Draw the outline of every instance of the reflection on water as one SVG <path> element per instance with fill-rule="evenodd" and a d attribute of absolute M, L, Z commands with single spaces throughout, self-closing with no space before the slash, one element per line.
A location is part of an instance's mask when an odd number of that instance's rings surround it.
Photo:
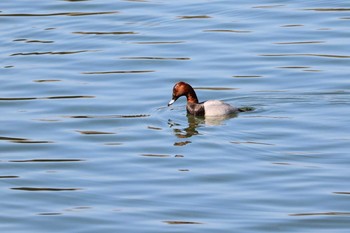
<path fill-rule="evenodd" d="M 168 122 L 169 127 L 173 129 L 173 132 L 177 138 L 188 138 L 196 135 L 200 135 L 198 128 L 202 127 L 202 125 L 211 126 L 216 126 L 223 125 L 226 120 L 237 117 L 237 114 L 228 115 L 222 116 L 215 116 L 207 117 L 195 116 L 188 114 L 187 115 L 187 123 L 188 123 L 187 127 L 183 128 L 182 124 L 177 123 L 172 120 L 169 119 Z M 175 145 L 185 145 L 191 142 L 189 141 L 185 141 L 187 142 L 175 143 Z"/>
<path fill-rule="evenodd" d="M 76 130 L 76 132 L 87 135 L 92 135 L 107 134 L 116 134 L 113 132 L 104 132 L 100 131 L 84 130 Z"/>
<path fill-rule="evenodd" d="M 233 114 L 229 115 L 219 116 L 212 117 L 214 116 L 210 117 L 205 117 L 204 121 L 206 125 L 210 126 L 214 126 L 223 125 L 226 120 L 237 117 L 237 114 Z"/>
<path fill-rule="evenodd" d="M 183 141 L 179 142 L 175 142 L 174 145 L 175 146 L 184 146 L 192 142 L 190 141 Z"/>
<path fill-rule="evenodd" d="M 181 138 L 188 138 L 199 134 L 199 132 L 197 130 L 200 124 L 204 122 L 204 120 L 200 118 L 192 116 L 193 115 L 188 115 L 187 117 L 188 123 L 187 127 L 183 128 L 183 126 L 169 119 L 168 122 L 169 127 L 173 129 L 173 133 L 174 133 L 176 137 Z"/>

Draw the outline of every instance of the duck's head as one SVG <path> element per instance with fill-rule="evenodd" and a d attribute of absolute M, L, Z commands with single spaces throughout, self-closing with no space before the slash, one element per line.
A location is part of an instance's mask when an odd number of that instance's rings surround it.
<path fill-rule="evenodd" d="M 187 100 L 187 102 L 194 103 L 198 103 L 198 100 L 195 92 L 193 88 L 188 83 L 184 82 L 181 81 L 181 82 L 176 83 L 173 88 L 172 98 L 170 102 L 169 101 L 168 106 L 172 105 L 178 98 L 182 96 L 186 96 Z"/>

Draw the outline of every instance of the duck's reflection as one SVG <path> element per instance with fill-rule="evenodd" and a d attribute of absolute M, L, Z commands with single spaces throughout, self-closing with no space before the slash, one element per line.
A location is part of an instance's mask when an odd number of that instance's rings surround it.
<path fill-rule="evenodd" d="M 168 124 L 170 128 L 173 128 L 173 131 L 176 137 L 181 138 L 187 138 L 191 137 L 195 135 L 199 135 L 198 128 L 202 126 L 214 126 L 223 125 L 225 120 L 236 117 L 236 115 L 231 115 L 212 117 L 199 117 L 188 114 L 187 116 L 188 126 L 185 128 L 181 128 L 181 124 L 177 123 L 170 119 L 168 120 Z"/>
<path fill-rule="evenodd" d="M 205 117 L 205 124 L 209 126 L 212 126 L 223 125 L 226 120 L 237 117 L 237 114 L 230 114 L 232 115 L 217 116 L 213 117 L 215 116 L 209 117 Z"/>
<path fill-rule="evenodd" d="M 197 130 L 197 129 L 201 123 L 202 125 L 204 121 L 204 118 L 195 117 L 191 115 L 187 115 L 188 123 L 188 127 L 184 128 L 182 128 L 182 125 L 178 123 L 177 123 L 170 119 L 168 120 L 168 124 L 170 128 L 173 128 L 173 131 L 176 137 L 181 138 L 188 138 L 193 136 L 194 135 L 198 135 L 199 133 Z"/>

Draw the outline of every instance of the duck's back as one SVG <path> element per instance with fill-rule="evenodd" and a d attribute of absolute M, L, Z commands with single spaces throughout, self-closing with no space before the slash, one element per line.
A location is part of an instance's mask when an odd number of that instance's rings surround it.
<path fill-rule="evenodd" d="M 222 101 L 218 100 L 208 100 L 203 103 L 204 106 L 205 116 L 219 116 L 233 114 L 238 112 L 238 109 Z"/>

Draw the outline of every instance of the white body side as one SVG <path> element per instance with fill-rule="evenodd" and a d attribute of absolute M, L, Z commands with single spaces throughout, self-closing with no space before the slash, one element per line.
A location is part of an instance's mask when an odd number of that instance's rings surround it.
<path fill-rule="evenodd" d="M 238 109 L 228 104 L 218 100 L 208 100 L 203 103 L 205 112 L 205 116 L 221 116 L 226 115 L 233 114 L 238 112 Z"/>

